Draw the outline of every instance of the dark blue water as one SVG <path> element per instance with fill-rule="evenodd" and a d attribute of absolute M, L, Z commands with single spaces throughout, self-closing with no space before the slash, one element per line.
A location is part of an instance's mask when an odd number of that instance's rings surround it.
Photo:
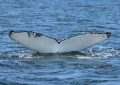
<path fill-rule="evenodd" d="M 118 0 L 61 0 L 0 0 L 0 85 L 120 85 L 120 1 Z M 42 56 L 33 51 L 23 47 L 10 39 L 8 35 L 10 30 L 21 30 L 39 32 L 51 37 L 59 39 L 63 39 L 73 34 L 81 33 L 79 32 L 84 31 L 93 31 L 112 32 L 112 38 L 92 47 L 82 51 L 85 55 L 81 54 L 67 55 L 52 55 Z"/>

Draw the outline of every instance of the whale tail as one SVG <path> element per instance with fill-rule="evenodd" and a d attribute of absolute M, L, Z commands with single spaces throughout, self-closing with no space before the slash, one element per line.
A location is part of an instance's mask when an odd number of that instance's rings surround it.
<path fill-rule="evenodd" d="M 53 38 L 51 38 L 40 33 L 38 33 L 30 31 L 10 31 L 9 34 L 10 38 L 19 43 L 23 45 L 23 46 L 31 49 L 41 53 L 61 53 L 73 51 L 80 51 L 87 48 L 92 46 L 105 40 L 109 38 L 110 38 L 111 34 L 110 32 L 102 33 L 88 33 L 81 35 L 77 35 L 73 37 L 70 37 L 66 39 L 59 42 L 59 41 Z"/>

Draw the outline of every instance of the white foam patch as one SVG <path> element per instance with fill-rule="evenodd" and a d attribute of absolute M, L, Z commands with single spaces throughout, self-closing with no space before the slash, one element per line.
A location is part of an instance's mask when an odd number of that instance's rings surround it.
<path fill-rule="evenodd" d="M 97 56 L 105 59 L 108 58 L 118 56 L 120 55 L 120 50 L 114 48 L 108 47 L 96 47 L 94 48 L 90 48 L 89 51 L 92 57 L 93 56 Z"/>
<path fill-rule="evenodd" d="M 45 56 L 38 55 L 34 55 L 34 54 L 33 50 L 32 52 L 28 51 L 29 52 L 23 51 L 19 52 L 12 52 L 12 54 L 8 54 L 8 57 L 11 58 L 26 59 L 32 59 L 45 58 Z"/>

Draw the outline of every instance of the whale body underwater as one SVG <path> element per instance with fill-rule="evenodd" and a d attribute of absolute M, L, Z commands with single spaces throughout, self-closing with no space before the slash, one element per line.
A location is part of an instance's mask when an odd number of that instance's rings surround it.
<path fill-rule="evenodd" d="M 83 34 L 78 35 L 71 37 L 68 38 L 61 41 L 59 41 L 56 39 L 43 35 L 43 34 L 30 31 L 10 31 L 9 33 L 9 37 L 13 40 L 19 43 L 25 47 L 31 49 L 40 53 L 62 53 L 74 51 L 77 52 L 75 51 L 79 52 L 82 51 L 82 50 L 92 46 L 101 42 L 110 38 L 111 34 L 110 32 L 102 33 L 92 32 L 91 34 L 90 32 Z"/>

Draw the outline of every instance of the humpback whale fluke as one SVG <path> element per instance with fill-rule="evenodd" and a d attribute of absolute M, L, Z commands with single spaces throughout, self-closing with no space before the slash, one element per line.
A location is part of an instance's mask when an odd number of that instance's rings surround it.
<path fill-rule="evenodd" d="M 92 46 L 105 40 L 109 38 L 110 38 L 111 34 L 110 32 L 102 33 L 96 33 L 96 32 L 81 34 L 83 35 L 77 35 L 73 37 L 70 37 L 64 40 L 60 41 L 56 40 L 58 39 L 51 38 L 40 33 L 38 33 L 30 31 L 13 31 L 13 30 L 9 32 L 9 34 L 10 38 L 19 43 L 23 45 L 23 46 L 31 49 L 41 53 L 62 53 L 74 51 L 80 51 L 87 48 Z"/>

